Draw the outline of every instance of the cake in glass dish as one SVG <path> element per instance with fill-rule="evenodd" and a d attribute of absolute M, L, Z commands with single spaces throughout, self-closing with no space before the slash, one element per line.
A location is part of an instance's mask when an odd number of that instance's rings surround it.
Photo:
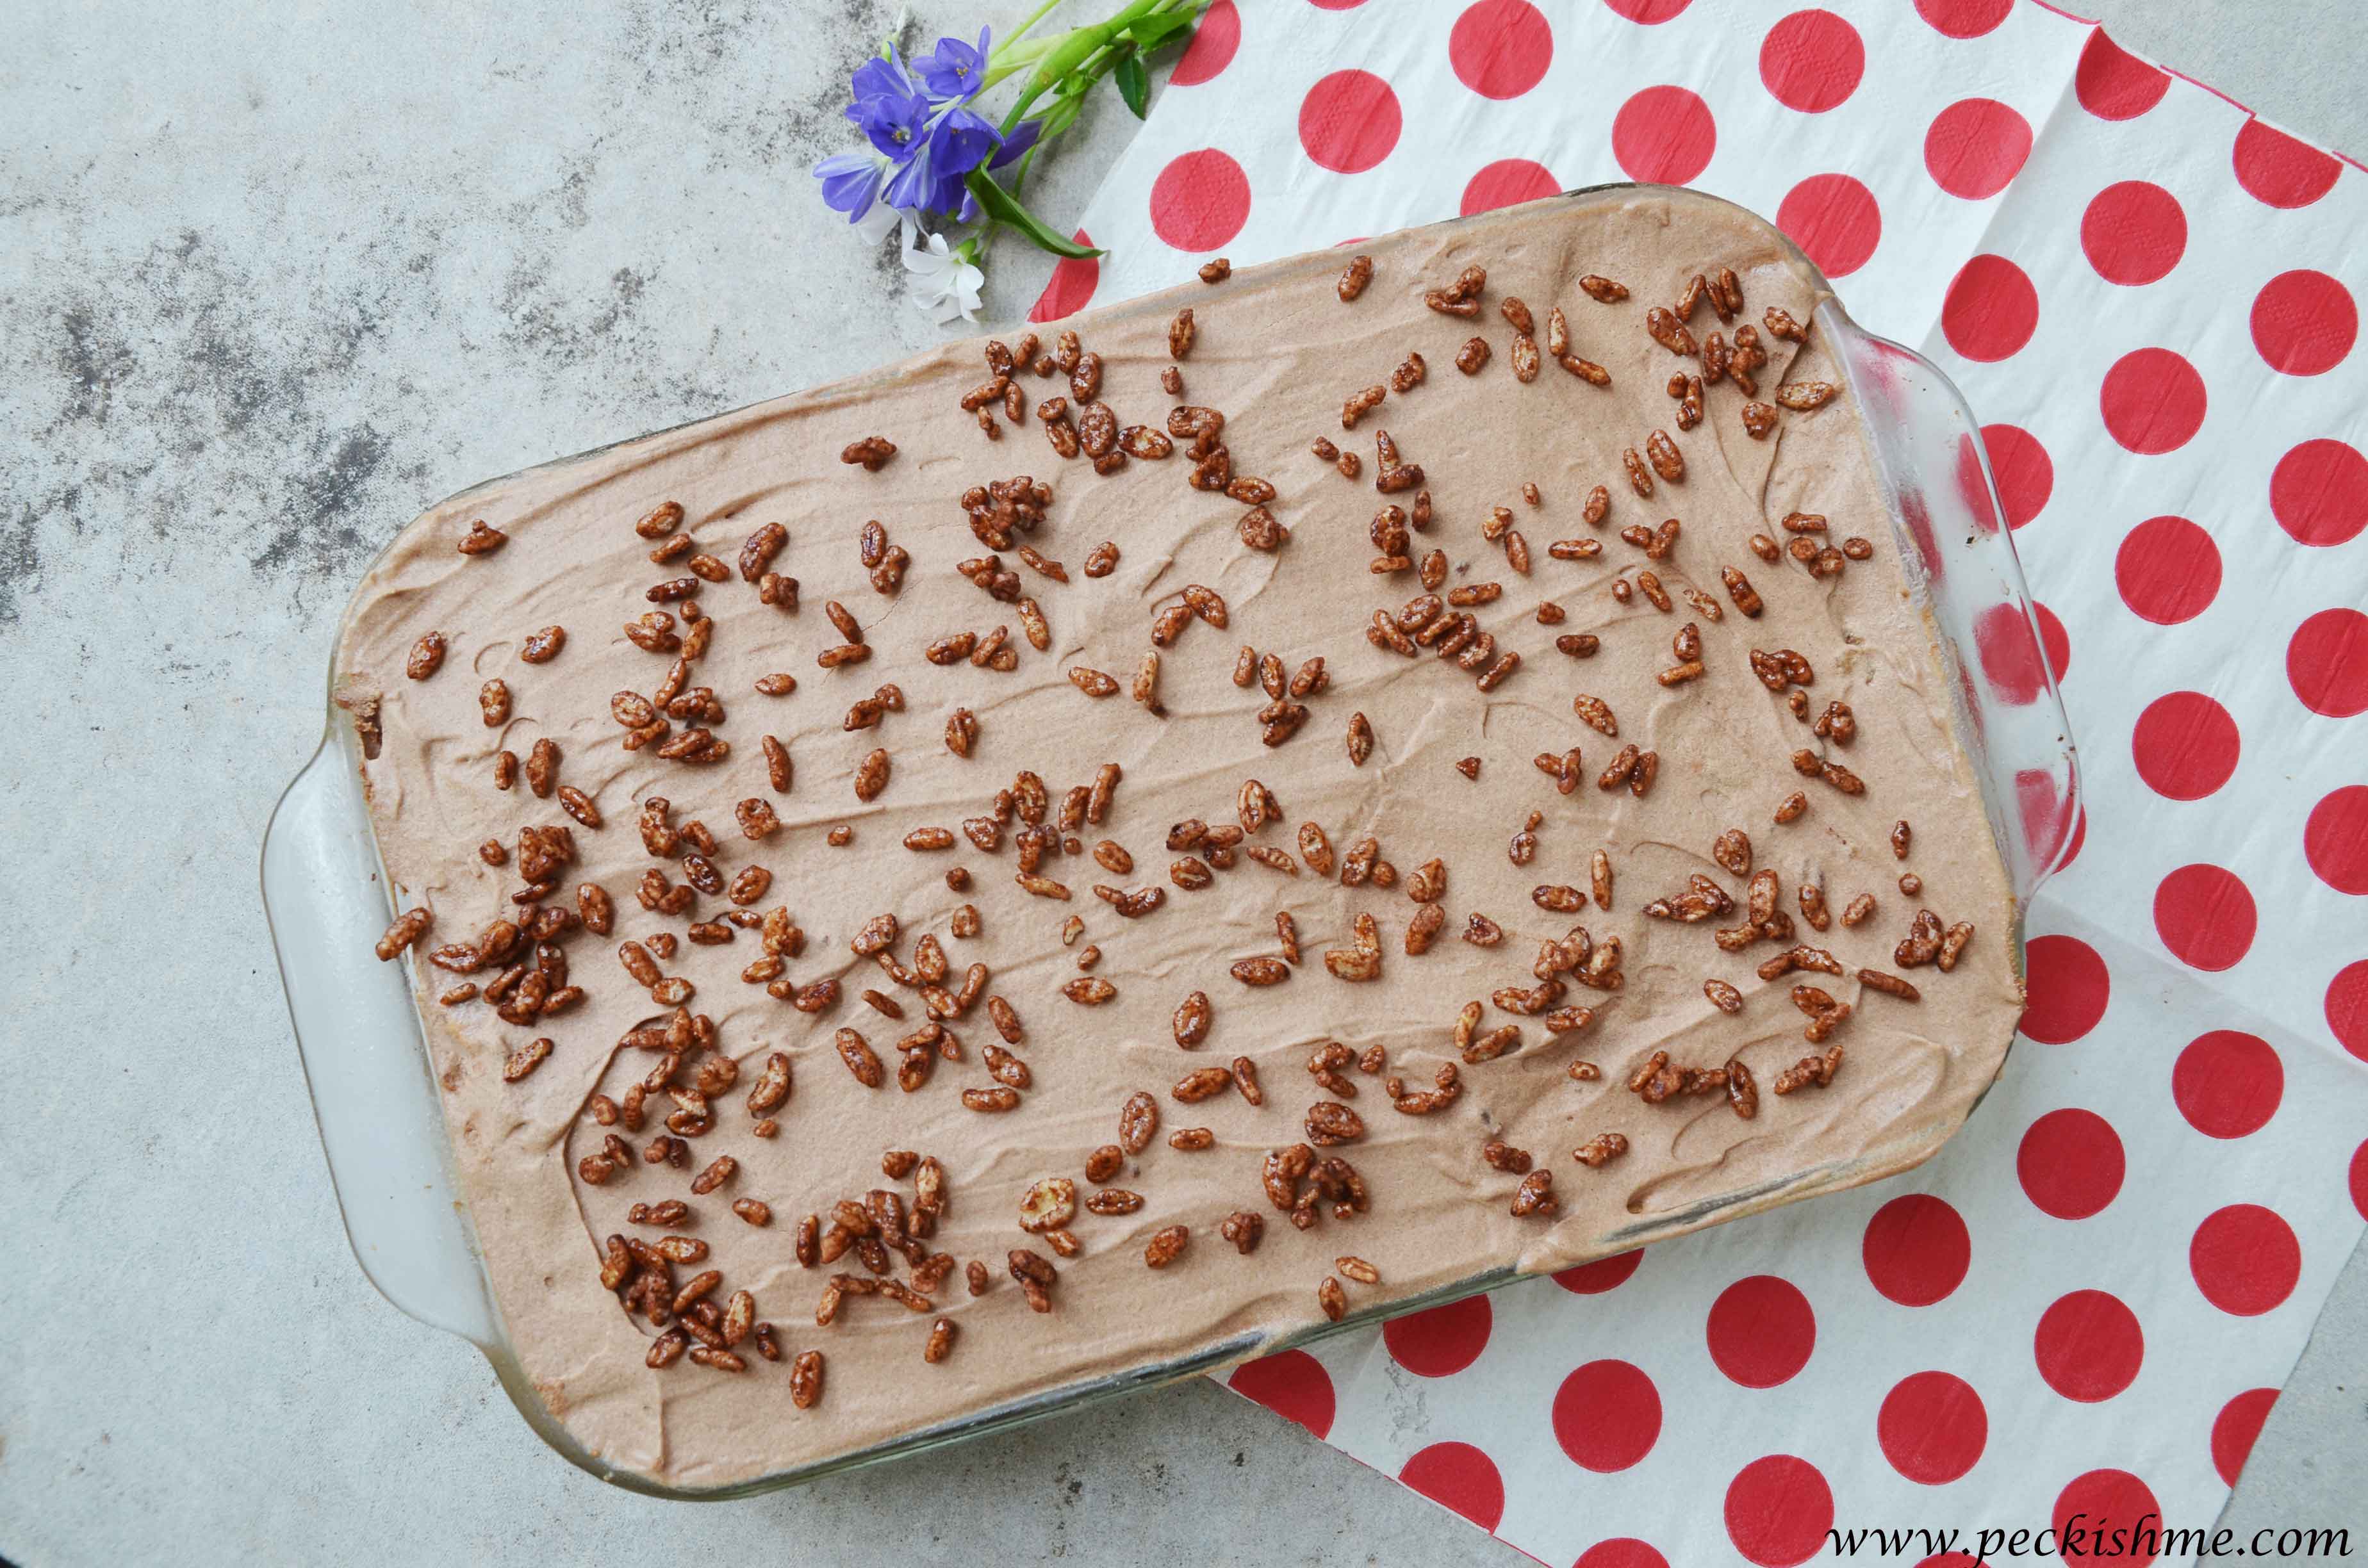
<path fill-rule="evenodd" d="M 1816 324 L 1826 285 L 1770 225 L 1709 198 L 1634 187 L 1544 201 L 1271 264 L 901 365 L 501 480 L 432 509 L 407 527 L 360 585 L 335 653 L 335 699 L 355 725 L 371 824 L 399 915 L 379 950 L 410 967 L 462 1195 L 517 1364 L 572 1443 L 609 1469 L 692 1492 L 781 1476 L 1126 1372 L 1249 1354 L 1340 1318 L 1588 1258 L 1741 1210 L 1817 1171 L 1846 1186 L 1929 1154 L 1996 1075 L 2021 1008 L 2016 898 L 1969 752 L 1956 676 L 1918 594 L 1866 422 Z"/>

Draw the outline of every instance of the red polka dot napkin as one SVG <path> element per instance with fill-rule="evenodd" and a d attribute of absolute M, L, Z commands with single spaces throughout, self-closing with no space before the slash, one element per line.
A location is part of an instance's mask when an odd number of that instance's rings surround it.
<path fill-rule="evenodd" d="M 1215 0 L 1155 112 L 1089 209 L 1084 227 L 1110 255 L 1057 271 L 1036 319 L 1180 281 L 1213 252 L 1246 263 L 1608 180 L 1689 182 L 1770 215 L 1835 278 L 1858 319 L 1936 358 L 1974 402 L 2083 755 L 2088 817 L 2074 858 L 2032 906 L 2026 1037 L 1962 1135 L 1916 1173 L 1244 1366 L 1232 1386 L 1545 1562 L 1599 1567 L 1810 1560 L 1838 1527 L 2003 1528 L 2213 1521 L 2368 1213 L 2368 355 L 2357 348 L 2368 176 L 2031 0 Z"/>

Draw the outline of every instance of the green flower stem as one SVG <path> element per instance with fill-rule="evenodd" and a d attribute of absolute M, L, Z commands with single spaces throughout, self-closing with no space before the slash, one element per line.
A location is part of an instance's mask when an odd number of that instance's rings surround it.
<path fill-rule="evenodd" d="M 1043 0 L 1042 4 L 1016 28 L 1006 36 L 1005 45 L 1015 43 L 1033 28 L 1036 23 L 1059 4 L 1062 0 Z M 1001 49 L 993 50 L 990 53 L 1001 53 Z"/>
<path fill-rule="evenodd" d="M 1114 66 L 1118 57 L 1134 47 L 1131 40 L 1121 41 L 1121 35 L 1144 18 L 1188 9 L 1197 11 L 1206 0 L 1134 0 L 1100 24 L 1078 28 L 1058 40 L 1053 51 L 1040 62 L 1029 87 L 1006 117 L 1003 129 L 1008 132 L 1022 119 L 1036 99 L 1078 72 L 1079 68 L 1118 43 L 1118 52 L 1099 62 L 1099 68 L 1085 79 L 1088 85 Z"/>
<path fill-rule="evenodd" d="M 997 186 L 982 166 L 965 181 L 983 210 L 981 225 L 954 253 L 973 264 L 986 241 L 1001 227 L 1015 227 L 1039 247 L 1064 256 L 1089 256 L 1100 252 L 1073 241 L 1042 222 L 1018 199 L 1040 151 L 1077 121 L 1087 92 L 1127 61 L 1148 51 L 1134 30 L 1150 21 L 1197 16 L 1209 0 L 1132 0 L 1105 21 L 1022 43 L 1021 38 L 1060 1 L 1045 0 L 990 51 L 981 88 L 1025 73 L 1028 81 L 999 128 L 1009 136 L 1048 94 L 1052 101 L 1042 112 L 1038 140 L 1018 162 L 1008 187 Z M 1151 32 L 1153 48 L 1178 38 L 1181 23 L 1173 21 Z"/>
<path fill-rule="evenodd" d="M 964 182 L 985 217 L 1018 229 L 1040 248 L 1065 257 L 1085 258 L 1101 255 L 1099 249 L 1073 241 L 1048 225 L 1023 204 L 1008 189 L 993 181 L 983 167 L 970 172 Z"/>
<path fill-rule="evenodd" d="M 1024 44 L 998 44 L 991 51 L 988 67 L 982 79 L 981 92 L 1011 76 L 1030 69 L 1057 45 L 1058 40 L 1044 40 Z"/>

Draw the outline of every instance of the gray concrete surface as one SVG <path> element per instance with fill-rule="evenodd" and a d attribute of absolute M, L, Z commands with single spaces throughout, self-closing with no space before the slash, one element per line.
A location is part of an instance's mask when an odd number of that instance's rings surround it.
<path fill-rule="evenodd" d="M 687 1509 L 602 1488 L 532 1440 L 472 1350 L 387 1308 L 348 1256 L 311 1122 L 254 889 L 255 847 L 276 791 L 312 748 L 329 627 L 358 566 L 426 499 L 604 436 L 675 423 L 900 355 L 932 336 L 917 314 L 884 301 L 892 264 L 819 225 L 805 169 L 841 141 L 835 96 L 855 58 L 893 19 L 881 0 L 326 1 L 275 6 L 95 1 L 17 8 L 0 55 L 0 839 L 19 913 L 0 956 L 16 1113 L 0 1287 L 0 1554 L 25 1564 L 199 1562 L 787 1560 L 1508 1564 L 1517 1555 L 1217 1389 L 1190 1385 L 930 1460 L 739 1505 Z M 2174 62 L 2306 133 L 2368 151 L 2368 42 L 2351 0 L 2091 0 L 2130 45 Z M 2229 1510 L 2231 1524 L 2357 1521 L 2368 1415 L 2353 1375 L 2368 1349 L 2368 1268 L 2356 1257 Z M 1106 110 L 1046 173 L 1044 208 L 1074 214 L 1130 122 Z M 989 312 L 1007 320 L 1034 297 L 1044 263 L 1007 248 L 994 264 Z M 1017 7 L 914 5 L 920 37 Z"/>

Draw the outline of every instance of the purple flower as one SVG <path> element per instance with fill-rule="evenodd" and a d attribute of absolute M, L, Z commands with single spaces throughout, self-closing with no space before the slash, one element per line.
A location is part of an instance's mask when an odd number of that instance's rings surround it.
<path fill-rule="evenodd" d="M 897 160 L 906 159 L 924 135 L 934 105 L 928 95 L 915 83 L 902 60 L 892 50 L 886 56 L 869 59 L 852 74 L 853 101 L 845 112 L 848 119 L 860 129 L 882 153 Z"/>
<path fill-rule="evenodd" d="M 885 55 L 870 58 L 853 73 L 851 80 L 852 98 L 859 103 L 868 97 L 883 96 L 910 98 L 927 97 L 892 45 Z"/>
<path fill-rule="evenodd" d="M 907 62 L 893 49 L 865 62 L 851 74 L 852 100 L 846 118 L 863 131 L 879 156 L 852 152 L 825 160 L 815 170 L 826 203 L 860 226 L 873 210 L 953 215 L 960 222 L 975 220 L 978 205 L 965 183 L 968 176 L 982 167 L 1002 167 L 1033 147 L 1042 127 L 1039 120 L 1025 121 L 1008 138 L 967 105 L 983 87 L 992 34 L 984 29 L 975 47 L 956 39 L 942 37 L 934 51 Z"/>
<path fill-rule="evenodd" d="M 822 183 L 822 193 L 827 206 L 847 214 L 850 223 L 860 222 L 878 199 L 882 182 L 882 165 L 878 156 L 848 151 L 825 160 L 813 172 Z"/>
<path fill-rule="evenodd" d="M 900 209 L 931 212 L 951 212 L 962 208 L 966 199 L 964 177 L 988 159 L 1000 140 L 992 124 L 967 108 L 954 108 L 942 111 L 923 139 L 900 165 L 887 186 L 886 199 Z"/>
<path fill-rule="evenodd" d="M 939 38 L 934 52 L 918 57 L 914 62 L 929 91 L 942 101 L 965 102 L 976 95 L 984 83 L 991 38 L 991 29 L 983 28 L 975 49 L 954 38 Z"/>
<path fill-rule="evenodd" d="M 907 159 L 927 132 L 929 107 L 925 98 L 880 94 L 860 98 L 847 110 L 848 119 L 864 131 L 875 149 L 893 159 Z"/>
<path fill-rule="evenodd" d="M 935 167 L 944 175 L 963 176 L 985 162 L 1003 140 L 992 123 L 970 109 L 957 107 L 945 110 L 931 128 L 928 140 L 930 155 Z"/>
<path fill-rule="evenodd" d="M 885 188 L 884 199 L 897 209 L 918 212 L 942 211 L 959 203 L 963 192 L 961 175 L 945 176 L 936 169 L 926 145 L 916 155 L 895 169 Z"/>
<path fill-rule="evenodd" d="M 925 153 L 896 167 L 883 193 L 883 199 L 900 210 L 917 211 L 927 210 L 935 192 Z"/>
<path fill-rule="evenodd" d="M 1005 137 L 988 164 L 990 170 L 1002 168 L 1026 153 L 1037 142 L 1043 122 L 1036 118 L 1022 122 Z"/>

